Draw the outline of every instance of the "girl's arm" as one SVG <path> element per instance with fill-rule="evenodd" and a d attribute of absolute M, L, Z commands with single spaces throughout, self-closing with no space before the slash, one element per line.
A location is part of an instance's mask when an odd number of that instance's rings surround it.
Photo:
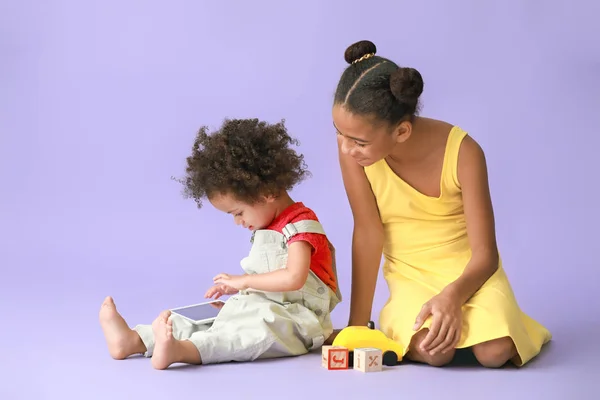
<path fill-rule="evenodd" d="M 494 216 L 489 187 L 486 162 L 484 152 L 475 140 L 467 136 L 464 140 L 459 151 L 458 172 L 458 177 L 462 190 L 464 209 L 467 227 L 467 233 L 472 251 L 472 257 L 461 276 L 446 287 L 445 291 L 449 292 L 462 304 L 466 303 L 469 299 L 497 270 L 499 265 L 499 257 L 496 240 Z"/>
<path fill-rule="evenodd" d="M 288 255 L 286 267 L 276 271 L 259 274 L 246 275 L 246 288 L 251 288 L 257 290 L 272 292 L 281 292 L 298 290 L 303 287 L 307 279 L 310 268 L 312 249 L 312 245 L 302 239 L 289 244 L 288 249 Z"/>
<path fill-rule="evenodd" d="M 339 159 L 344 186 L 351 209 L 354 222 L 352 241 L 352 276 L 349 326 L 366 326 L 371 317 L 372 306 L 382 252 L 384 238 L 382 225 L 375 198 L 363 168 L 350 156 L 342 153 L 338 142 Z"/>
<path fill-rule="evenodd" d="M 275 271 L 261 274 L 239 275 L 219 274 L 214 279 L 215 284 L 223 284 L 241 290 L 252 289 L 270 292 L 282 292 L 302 289 L 307 279 L 310 268 L 311 258 L 313 249 L 311 244 L 303 240 L 298 240 L 289 244 L 288 249 L 288 255 L 286 267 Z"/>

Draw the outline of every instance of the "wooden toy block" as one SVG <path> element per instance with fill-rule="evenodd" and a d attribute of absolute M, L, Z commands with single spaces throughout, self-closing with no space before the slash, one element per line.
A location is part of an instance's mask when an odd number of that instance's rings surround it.
<path fill-rule="evenodd" d="M 347 348 L 340 346 L 324 345 L 326 346 L 322 346 L 322 367 L 323 367 L 329 370 L 341 370 L 348 369 L 349 354 L 349 350 Z"/>
<path fill-rule="evenodd" d="M 365 372 L 377 372 L 382 371 L 383 367 L 382 352 L 380 349 L 372 348 L 355 348 L 354 353 L 353 368 L 360 371 Z"/>

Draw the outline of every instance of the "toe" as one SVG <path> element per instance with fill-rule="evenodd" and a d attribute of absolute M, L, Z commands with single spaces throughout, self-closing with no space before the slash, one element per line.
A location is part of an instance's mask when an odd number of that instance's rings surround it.
<path fill-rule="evenodd" d="M 160 313 L 160 319 L 164 320 L 166 322 L 171 314 L 171 312 L 170 310 L 166 310 Z"/>
<path fill-rule="evenodd" d="M 109 307 L 114 306 L 114 301 L 112 297 L 111 296 L 107 296 L 104 300 L 102 304 L 104 306 Z"/>

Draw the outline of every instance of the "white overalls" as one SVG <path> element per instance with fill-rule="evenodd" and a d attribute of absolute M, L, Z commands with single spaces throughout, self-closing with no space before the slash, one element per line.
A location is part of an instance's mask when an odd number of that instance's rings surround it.
<path fill-rule="evenodd" d="M 313 272 L 309 271 L 307 281 L 300 290 L 288 292 L 268 292 L 252 290 L 242 291 L 227 300 L 212 324 L 195 324 L 175 314 L 171 316 L 173 323 L 173 335 L 177 340 L 190 340 L 199 351 L 203 364 L 207 364 L 234 361 L 241 362 L 259 359 L 302 355 L 321 346 L 333 331 L 330 313 L 341 300 L 341 295 L 339 289 L 334 292 L 317 277 Z M 320 223 L 312 220 L 304 220 L 286 225 L 283 230 L 284 234 L 271 230 L 258 230 L 253 233 L 252 245 L 249 255 L 240 262 L 246 274 L 259 274 L 274 271 L 286 267 L 287 255 L 287 240 L 299 233 L 312 233 L 326 235 Z M 135 328 L 147 349 L 145 357 L 151 357 L 154 349 L 154 340 L 151 325 L 139 325 Z M 334 275 L 337 283 L 337 275 L 334 246 L 328 241 L 332 257 Z"/>

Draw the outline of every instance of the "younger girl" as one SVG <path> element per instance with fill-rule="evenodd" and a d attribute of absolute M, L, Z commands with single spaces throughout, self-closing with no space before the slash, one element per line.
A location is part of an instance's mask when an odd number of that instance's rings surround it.
<path fill-rule="evenodd" d="M 335 265 L 335 250 L 328 240 L 314 212 L 289 196 L 288 191 L 309 174 L 304 168 L 303 157 L 288 146 L 297 142 L 288 135 L 283 123 L 271 124 L 254 120 L 226 120 L 221 128 L 210 136 L 205 128 L 201 129 L 195 141 L 191 156 L 187 158 L 187 175 L 184 181 L 186 195 L 195 199 L 200 208 L 204 197 L 217 209 L 233 216 L 235 223 L 252 232 L 252 245 L 249 255 L 241 261 L 243 275 L 218 274 L 214 279 L 215 285 L 206 292 L 205 298 L 217 298 L 223 295 L 233 295 L 225 303 L 212 325 L 193 324 L 164 310 L 151 325 L 138 325 L 132 330 L 117 311 L 112 298 L 107 297 L 102 305 L 99 316 L 110 354 L 114 359 L 123 359 L 137 353 L 152 358 L 152 365 L 158 369 L 164 369 L 175 363 L 203 364 L 300 355 L 321 346 L 333 331 L 330 313 L 341 300 Z"/>

